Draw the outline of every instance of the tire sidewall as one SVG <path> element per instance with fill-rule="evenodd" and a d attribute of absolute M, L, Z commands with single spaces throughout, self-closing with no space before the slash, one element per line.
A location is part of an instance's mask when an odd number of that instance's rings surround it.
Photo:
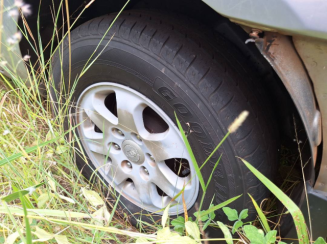
<path fill-rule="evenodd" d="M 188 138 L 199 165 L 203 162 L 224 136 L 226 129 L 214 119 L 214 116 L 197 93 L 196 89 L 186 82 L 182 75 L 177 72 L 171 66 L 140 47 L 119 41 L 113 38 L 109 46 L 104 49 L 99 57 L 79 79 L 71 101 L 71 114 L 75 114 L 75 104 L 82 92 L 88 87 L 96 83 L 105 82 L 112 82 L 127 86 L 141 93 L 155 103 L 169 116 L 171 120 L 175 121 L 174 110 L 178 117 L 186 131 L 191 131 Z M 219 155 L 223 155 L 206 193 L 202 209 L 207 209 L 210 203 L 218 204 L 230 198 L 243 193 L 242 180 L 242 170 L 234 156 L 236 154 L 228 139 L 201 171 L 206 183 Z M 88 37 L 72 42 L 71 47 L 72 53 L 70 86 L 71 88 L 75 78 L 79 76 L 85 64 L 99 43 L 99 38 Z M 53 71 L 57 92 L 63 83 L 68 89 L 69 85 L 68 69 L 69 65 L 68 47 L 64 49 L 62 65 L 58 57 L 54 60 Z M 131 220 L 135 224 L 138 218 L 152 223 L 152 218 L 145 216 L 147 212 L 132 203 L 122 196 L 120 199 L 122 203 L 120 208 L 127 208 L 134 216 Z M 80 155 L 76 154 L 77 164 L 86 176 L 90 176 L 90 166 L 94 171 L 94 167 L 90 161 L 86 163 Z M 199 195 L 195 205 L 187 211 L 190 216 L 197 211 L 203 193 L 200 186 Z M 243 208 L 243 201 L 237 200 L 229 206 L 235 208 Z M 227 219 L 219 210 L 218 217 L 221 221 Z M 66 129 L 69 130 L 69 124 L 66 120 Z M 61 76 L 61 67 L 63 68 L 63 80 Z M 104 43 L 110 40 L 105 38 Z M 160 219 L 158 215 L 154 220 Z M 102 46 L 98 49 L 102 51 Z M 93 55 L 96 57 L 98 53 Z"/>

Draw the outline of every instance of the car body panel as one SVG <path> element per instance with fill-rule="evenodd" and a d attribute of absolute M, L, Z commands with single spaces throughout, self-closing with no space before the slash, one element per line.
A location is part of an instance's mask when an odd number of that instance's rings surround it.
<path fill-rule="evenodd" d="M 327 40 L 327 1 L 323 0 L 252 0 L 202 0 L 216 11 L 222 15 L 228 18 L 232 21 L 240 24 L 269 31 L 277 31 L 284 34 L 291 35 L 301 35 L 324 39 Z"/>
<path fill-rule="evenodd" d="M 327 41 L 305 37 L 296 36 L 292 38 L 296 49 L 300 56 L 311 78 L 313 84 L 314 90 L 316 97 L 322 116 L 322 128 L 323 138 L 327 138 Z M 321 191 L 327 192 L 327 143 L 325 142 L 322 146 L 322 157 L 319 174 L 317 180 L 315 184 L 315 189 Z"/>

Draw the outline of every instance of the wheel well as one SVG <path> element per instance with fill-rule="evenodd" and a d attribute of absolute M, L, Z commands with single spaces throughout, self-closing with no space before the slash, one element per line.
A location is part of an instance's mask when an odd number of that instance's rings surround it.
<path fill-rule="evenodd" d="M 294 125 L 294 120 L 296 121 L 299 140 L 306 142 L 308 138 L 301 120 L 296 108 L 291 98 L 284 85 L 270 65 L 257 49 L 253 43 L 245 44 L 245 40 L 248 39 L 248 34 L 239 26 L 233 23 L 226 18 L 220 15 L 200 0 L 167 0 L 163 1 L 159 0 L 131 0 L 125 10 L 138 9 L 149 9 L 183 15 L 211 28 L 217 36 L 222 36 L 234 44 L 234 46 L 248 61 L 256 76 L 259 76 L 265 87 L 267 95 L 274 103 L 273 108 L 278 119 L 279 129 L 281 136 L 281 143 L 296 153 L 297 151 L 297 145 L 293 141 L 295 132 Z M 53 0 L 43 0 L 41 6 L 39 6 L 40 0 L 26 0 L 26 2 L 32 5 L 33 14 L 27 18 L 28 25 L 35 40 L 37 40 L 38 32 L 37 21 L 38 11 L 40 8 L 40 31 L 42 42 L 42 46 L 46 47 L 51 40 L 54 26 L 53 23 L 53 8 L 58 10 L 60 1 L 57 1 L 53 7 Z M 126 2 L 125 0 L 109 1 L 94 1 L 85 11 L 75 24 L 73 29 L 87 21 L 96 17 L 121 10 Z M 81 11 L 88 3 L 83 0 L 69 1 L 69 12 L 71 16 L 71 25 Z M 37 55 L 33 54 L 31 50 L 30 45 L 25 39 L 21 41 L 20 48 L 23 55 L 30 53 L 32 62 L 37 62 Z M 305 163 L 311 156 L 309 144 L 307 142 L 303 149 L 303 159 Z M 313 167 L 307 167 L 307 179 L 312 177 L 313 173 L 312 171 Z M 65 11 L 62 11 L 64 14 L 58 18 L 58 26 L 62 26 L 62 18 L 66 19 Z M 50 56 L 50 50 L 48 47 L 44 55 L 47 60 Z M 19 20 L 19 24 L 23 30 L 23 20 Z M 63 27 L 67 30 L 67 24 Z"/>

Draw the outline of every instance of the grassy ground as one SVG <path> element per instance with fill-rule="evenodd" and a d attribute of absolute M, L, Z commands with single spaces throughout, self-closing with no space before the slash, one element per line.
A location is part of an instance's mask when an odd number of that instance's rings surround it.
<path fill-rule="evenodd" d="M 31 222 L 31 226 L 36 226 L 50 233 L 64 235 L 72 243 L 108 243 L 114 240 L 118 243 L 127 241 L 126 236 L 122 237 L 113 233 L 103 232 L 96 226 L 110 226 L 125 230 L 133 229 L 127 220 L 121 215 L 112 213 L 112 221 L 108 222 L 111 210 L 104 207 L 104 202 L 94 203 L 90 198 L 90 194 L 97 194 L 89 191 L 91 187 L 81 174 L 74 162 L 74 150 L 67 141 L 62 138 L 46 146 L 39 148 L 32 153 L 24 153 L 24 148 L 32 147 L 63 133 L 62 127 L 56 124 L 50 111 L 46 110 L 33 96 L 29 97 L 22 90 L 10 91 L 1 85 L 0 114 L 0 160 L 17 153 L 23 153 L 22 157 L 2 165 L 0 172 L 0 198 L 16 191 L 36 185 L 42 182 L 46 183 L 24 198 L 29 209 L 59 210 L 62 214 L 66 211 L 67 216 L 66 220 L 76 221 L 80 224 L 84 223 L 94 225 L 92 228 L 70 225 L 62 225 L 46 220 L 53 213 L 49 212 L 43 215 L 44 219 L 35 219 Z M 3 235 L 0 239 L 0 243 L 4 242 L 4 236 L 11 234 L 20 226 L 24 226 L 23 218 L 0 214 L 0 228 Z M 10 203 L 10 207 L 22 208 L 22 203 L 18 200 Z M 68 212 L 82 213 L 83 218 L 70 217 Z M 91 185 L 95 191 L 100 192 L 99 185 Z M 4 212 L 6 207 L 2 203 L 0 211 Z M 102 195 L 99 199 L 106 199 Z M 43 105 L 47 104 L 43 100 Z M 107 216 L 103 213 L 103 208 Z"/>

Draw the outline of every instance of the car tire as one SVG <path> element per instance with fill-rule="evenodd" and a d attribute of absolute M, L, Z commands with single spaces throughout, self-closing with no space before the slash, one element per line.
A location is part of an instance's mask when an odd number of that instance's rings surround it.
<path fill-rule="evenodd" d="M 229 205 L 239 211 L 249 207 L 251 216 L 255 213 L 247 193 L 251 194 L 258 203 L 270 194 L 261 183 L 243 164 L 237 157 L 244 158 L 271 180 L 274 177 L 277 165 L 278 135 L 269 100 L 265 93 L 259 78 L 255 76 L 245 57 L 223 38 L 217 35 L 206 28 L 182 18 L 155 12 L 135 11 L 124 11 L 113 24 L 116 14 L 107 15 L 86 22 L 71 32 L 71 44 L 69 48 L 67 37 L 63 45 L 62 53 L 58 51 L 53 60 L 53 75 L 56 88 L 52 93 L 53 99 L 58 103 L 58 91 L 64 86 L 73 93 L 71 102 L 74 106 L 85 90 L 94 85 L 109 82 L 120 85 L 137 92 L 155 104 L 175 123 L 175 111 L 185 130 L 189 132 L 188 138 L 198 164 L 201 165 L 226 134 L 229 126 L 242 111 L 249 111 L 249 116 L 239 129 L 227 139 L 202 170 L 203 178 L 208 179 L 215 163 L 221 154 L 221 160 L 213 175 L 204 199 L 203 209 L 207 209 L 211 203 L 218 204 L 231 198 L 243 194 L 243 196 Z M 135 217 L 131 222 L 136 223 L 136 218 L 151 221 L 147 216 L 138 214 L 147 212 L 127 199 L 121 196 L 122 206 Z M 90 176 L 95 168 L 90 159 L 87 165 L 82 156 L 77 153 L 76 161 L 86 175 Z M 203 192 L 199 186 L 198 196 L 193 205 L 188 210 L 190 217 L 198 208 Z M 91 65 L 84 74 L 82 71 L 92 54 Z M 226 218 L 221 210 L 216 213 L 218 219 L 225 220 Z M 209 236 L 216 236 L 217 231 L 209 230 Z M 69 67 L 69 50 L 71 50 L 71 71 Z M 72 106 L 71 114 L 76 113 L 76 107 Z M 77 135 L 82 139 L 78 130 Z M 107 31 L 112 22 L 112 27 Z M 102 43 L 98 46 L 103 36 Z M 78 81 L 74 83 L 78 76 Z"/>

